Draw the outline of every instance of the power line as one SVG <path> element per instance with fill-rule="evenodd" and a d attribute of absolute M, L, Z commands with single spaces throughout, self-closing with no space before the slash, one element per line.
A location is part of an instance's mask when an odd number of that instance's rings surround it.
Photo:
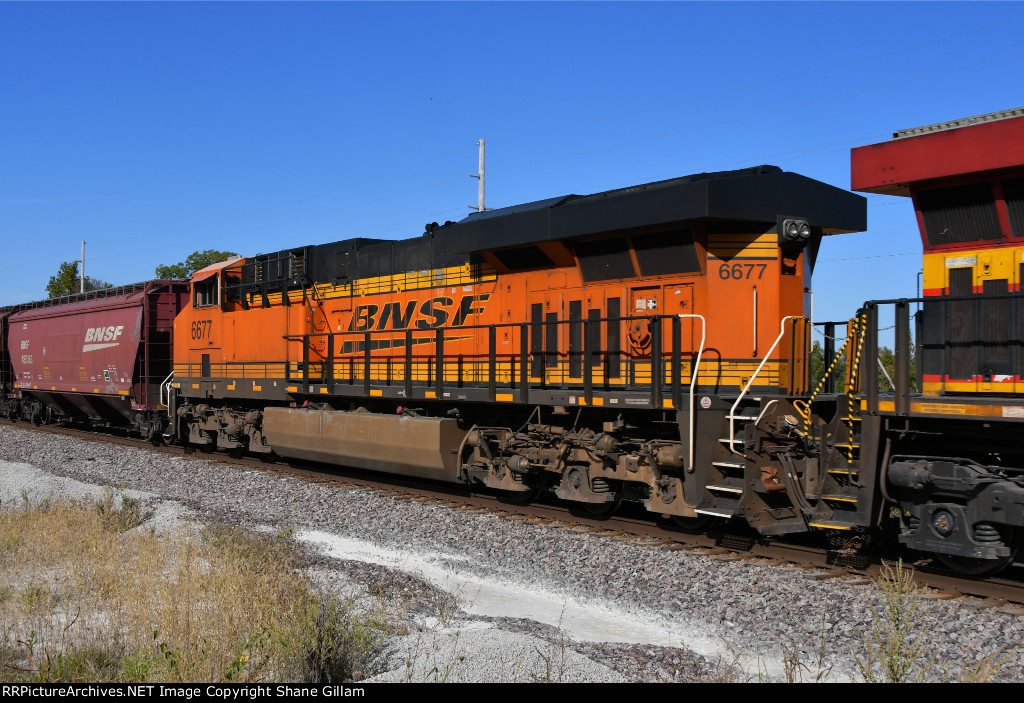
<path fill-rule="evenodd" d="M 867 256 L 841 258 L 833 259 L 819 259 L 817 263 L 830 262 L 836 262 L 860 260 L 883 258 L 909 256 L 922 256 L 922 252 L 919 251 L 915 252 L 893 253 Z"/>
<path fill-rule="evenodd" d="M 491 139 L 492 142 L 507 141 L 590 125 L 679 106 L 776 84 L 873 60 L 990 30 L 999 28 L 1023 21 L 1024 18 L 1018 18 L 1009 21 L 976 29 L 865 57 L 855 59 L 770 80 L 664 104 L 595 119 L 535 131 L 518 135 Z"/>
<path fill-rule="evenodd" d="M 196 240 L 174 242 L 163 246 L 146 249 L 136 249 L 133 253 L 142 254 L 205 243 L 211 241 L 281 226 L 295 222 L 320 216 L 385 200 L 396 195 L 404 195 L 463 180 L 456 178 L 412 189 L 396 194 L 352 204 L 300 217 L 245 229 L 219 235 L 213 235 Z M 19 280 L 42 272 L 53 271 L 52 266 L 33 271 L 24 272 L 11 276 L 5 276 L 5 280 Z M 461 212 L 463 208 L 455 208 L 429 214 L 405 222 L 414 222 L 423 218 L 438 217 L 455 212 Z M 106 260 L 123 257 L 120 253 L 93 255 L 92 260 Z M 349 233 L 350 237 L 365 236 L 362 232 Z M 397 227 L 404 223 L 394 223 L 388 227 Z M 379 231 L 375 228 L 363 232 Z"/>
<path fill-rule="evenodd" d="M 368 200 L 314 213 L 269 224 L 252 227 L 224 234 L 210 235 L 203 238 L 186 242 L 177 242 L 164 246 L 147 249 L 136 249 L 133 253 L 146 253 L 165 250 L 183 245 L 188 246 L 226 238 L 281 226 L 375 203 L 392 198 L 441 186 L 456 182 L 461 182 L 463 178 L 451 179 Z M 92 260 L 115 258 L 123 255 L 116 253 L 100 256 L 94 256 Z"/>
<path fill-rule="evenodd" d="M 837 69 L 920 48 L 1021 22 L 1024 18 L 1018 18 L 1012 20 L 884 52 L 757 83 L 629 112 L 508 137 L 500 137 L 491 141 L 507 141 L 631 116 L 737 93 Z M 166 235 L 219 224 L 299 204 L 400 173 L 462 152 L 465 147 L 454 150 L 381 174 L 282 203 L 202 223 L 189 225 L 141 236 L 146 238 Z M 115 243 L 125 241 L 138 241 L 139 236 L 100 240 L 100 243 Z M 638 142 L 629 142 L 605 148 L 613 148 Z M 665 136 L 673 136 L 682 132 L 677 132 Z"/>
<path fill-rule="evenodd" d="M 146 238 L 166 235 L 203 227 L 210 226 L 263 213 L 297 204 L 318 198 L 377 180 L 448 157 L 461 152 L 464 148 L 461 148 L 441 155 L 429 158 L 394 170 L 341 186 L 283 203 L 199 224 L 188 225 L 173 229 L 142 236 L 141 238 Z M 137 241 L 140 237 L 134 236 L 124 238 L 100 240 L 100 243 L 114 243 L 124 241 Z"/>
<path fill-rule="evenodd" d="M 750 114 L 716 122 L 708 123 L 670 132 L 605 146 L 492 169 L 492 171 L 502 171 L 526 167 L 563 159 L 576 157 L 642 143 L 655 141 L 683 134 L 768 116 L 885 89 L 908 84 L 914 82 L 1024 56 L 1024 51 L 1005 56 L 943 70 L 893 82 L 805 102 L 785 106 L 762 112 Z"/>

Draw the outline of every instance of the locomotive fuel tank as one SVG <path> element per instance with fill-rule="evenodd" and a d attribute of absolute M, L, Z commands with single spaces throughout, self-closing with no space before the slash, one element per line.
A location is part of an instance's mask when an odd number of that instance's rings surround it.
<path fill-rule="evenodd" d="M 458 428 L 458 422 L 452 418 L 419 417 L 399 414 L 389 415 L 360 411 L 344 412 L 303 408 L 267 407 L 263 413 L 262 425 L 264 437 L 276 453 L 287 457 L 452 482 L 457 482 L 459 474 L 458 450 L 466 433 Z"/>

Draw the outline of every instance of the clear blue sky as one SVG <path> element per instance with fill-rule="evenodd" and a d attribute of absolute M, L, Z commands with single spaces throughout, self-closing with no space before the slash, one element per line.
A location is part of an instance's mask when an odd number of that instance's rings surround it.
<path fill-rule="evenodd" d="M 252 254 L 358 236 L 401 238 L 419 235 L 425 222 L 462 219 L 476 203 L 477 139 L 487 139 L 487 206 L 499 207 L 566 193 L 586 193 L 693 173 L 772 163 L 846 189 L 850 147 L 887 139 L 898 129 L 1024 105 L 1024 3 L 812 3 L 144 3 L 2 3 L 0 11 L 0 305 L 45 297 L 45 284 L 61 262 L 77 259 L 84 238 L 87 275 L 118 284 L 151 278 L 156 265 L 179 262 L 195 250 L 213 248 Z M 865 298 L 914 295 L 921 247 L 911 207 L 904 199 L 870 197 L 869 232 L 826 239 L 815 279 L 815 318 L 846 319 Z"/>

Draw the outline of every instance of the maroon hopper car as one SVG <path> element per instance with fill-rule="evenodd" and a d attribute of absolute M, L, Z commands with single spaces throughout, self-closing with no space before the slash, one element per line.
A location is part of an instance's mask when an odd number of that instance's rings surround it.
<path fill-rule="evenodd" d="M 38 422 L 60 416 L 79 421 L 106 422 L 123 427 L 126 418 L 143 436 L 153 437 L 163 428 L 161 386 L 171 371 L 174 318 L 188 299 L 187 282 L 153 281 L 27 304 L 9 316 L 7 345 L 16 388 L 21 390 L 24 417 Z"/>

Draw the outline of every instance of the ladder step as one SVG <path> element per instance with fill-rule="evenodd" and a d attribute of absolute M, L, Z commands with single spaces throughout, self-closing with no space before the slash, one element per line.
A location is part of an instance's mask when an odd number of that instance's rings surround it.
<path fill-rule="evenodd" d="M 757 419 L 757 416 L 749 416 L 739 415 L 733 416 L 729 415 L 726 419 L 734 420 L 749 421 L 753 421 Z"/>
<path fill-rule="evenodd" d="M 808 523 L 808 526 L 817 528 L 826 529 L 849 530 L 857 526 L 851 523 L 830 521 L 826 522 Z"/>
<path fill-rule="evenodd" d="M 828 469 L 827 473 L 831 474 L 848 475 L 854 475 L 859 474 L 859 470 L 839 469 Z"/>
<path fill-rule="evenodd" d="M 730 518 L 734 515 L 731 513 L 727 513 L 718 511 L 701 509 L 696 509 L 695 512 L 701 514 L 717 517 Z"/>
<path fill-rule="evenodd" d="M 726 485 L 708 485 L 707 488 L 710 491 L 739 494 L 742 494 L 744 489 L 742 487 L 738 487 Z"/>
<path fill-rule="evenodd" d="M 746 466 L 742 463 L 722 461 L 714 461 L 711 465 L 725 468 L 729 468 L 742 469 Z"/>
<path fill-rule="evenodd" d="M 745 440 L 741 439 L 735 438 L 731 440 L 728 438 L 719 438 L 719 441 L 725 444 L 743 444 Z"/>
<path fill-rule="evenodd" d="M 857 503 L 858 499 L 854 497 L 833 495 L 831 496 L 822 496 L 822 500 L 830 501 L 850 503 Z"/>

